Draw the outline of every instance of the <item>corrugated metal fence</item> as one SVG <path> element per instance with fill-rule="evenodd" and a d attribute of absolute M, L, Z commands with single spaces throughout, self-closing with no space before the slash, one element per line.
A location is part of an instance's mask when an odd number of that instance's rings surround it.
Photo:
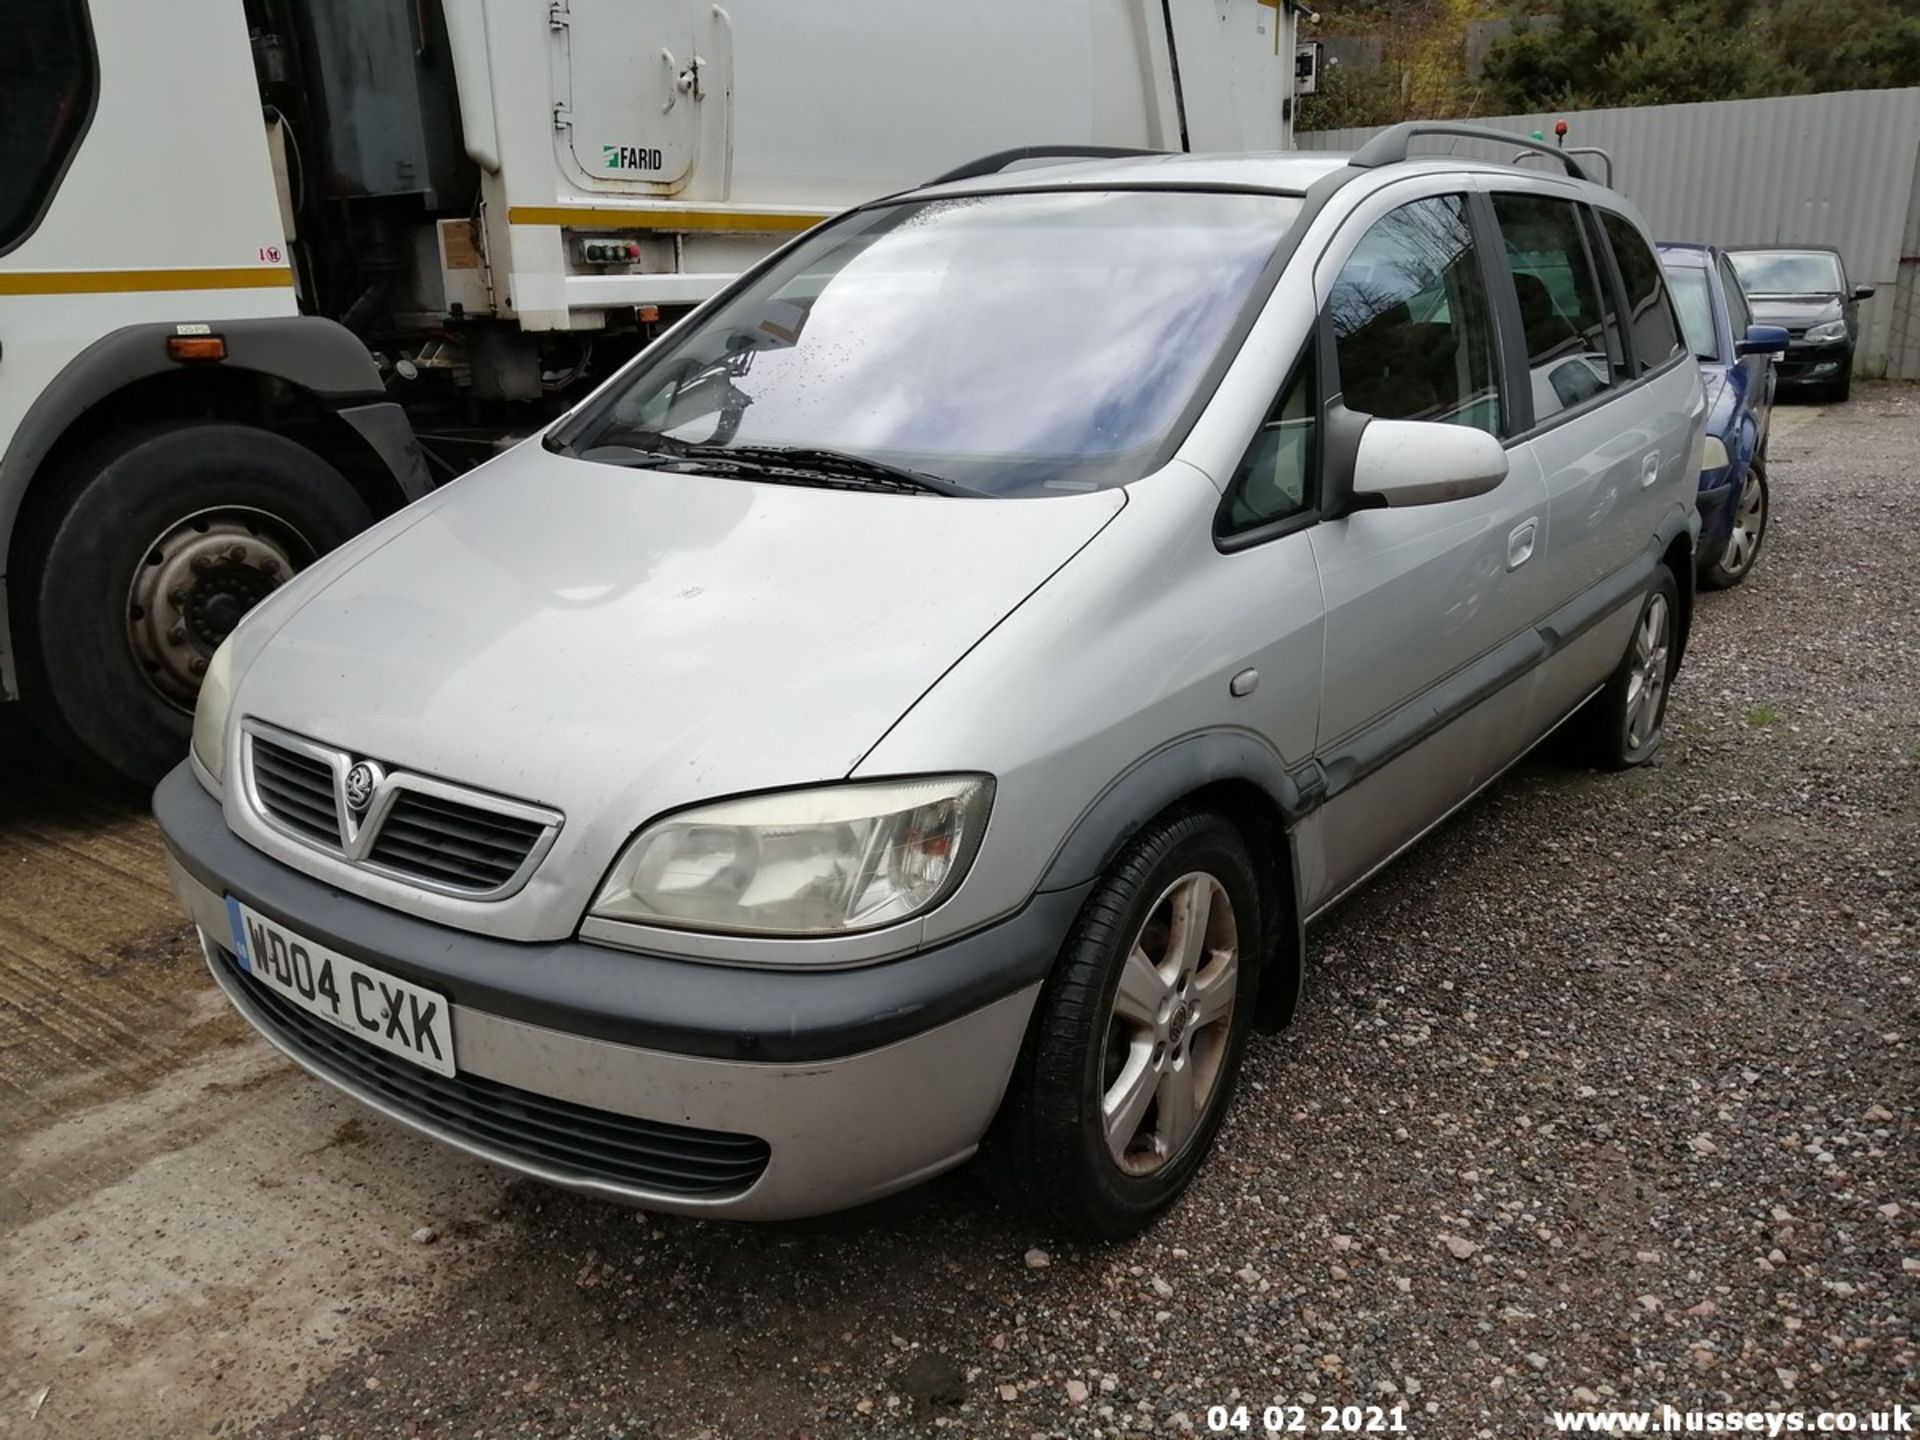
<path fill-rule="evenodd" d="M 1880 293 L 1863 307 L 1865 340 L 1856 358 L 1859 373 L 1920 379 L 1920 87 L 1679 105 L 1475 118 L 1473 122 L 1525 136 L 1536 131 L 1550 136 L 1556 119 L 1569 121 L 1569 144 L 1601 146 L 1613 156 L 1615 186 L 1639 207 L 1660 239 L 1742 243 L 1817 243 L 1839 247 L 1855 282 L 1875 285 Z M 1301 132 L 1295 142 L 1304 149 L 1352 150 L 1376 130 Z M 1475 142 L 1434 139 L 1418 148 L 1487 155 Z"/>

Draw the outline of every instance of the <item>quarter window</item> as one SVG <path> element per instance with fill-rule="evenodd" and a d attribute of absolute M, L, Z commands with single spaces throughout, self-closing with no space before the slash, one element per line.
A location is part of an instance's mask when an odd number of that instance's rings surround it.
<path fill-rule="evenodd" d="M 1626 292 L 1635 353 L 1643 368 L 1656 368 L 1682 352 L 1680 333 L 1658 262 L 1638 228 L 1618 214 L 1602 211 L 1600 215 Z"/>
<path fill-rule="evenodd" d="M 1279 395 L 1229 482 L 1216 529 L 1222 537 L 1244 535 L 1301 514 L 1308 508 L 1314 456 L 1315 404 L 1314 365 L 1310 354 Z"/>
<path fill-rule="evenodd" d="M 1536 423 L 1582 404 L 1622 379 L 1617 343 L 1592 256 L 1575 203 L 1541 195 L 1501 193 L 1493 199 L 1517 293 Z"/>
<path fill-rule="evenodd" d="M 1342 394 L 1346 407 L 1381 418 L 1447 422 L 1503 434 L 1503 414 L 1490 311 L 1482 268 L 1463 196 L 1443 196 L 1411 202 L 1388 213 L 1366 233 L 1340 272 L 1329 301 Z"/>
<path fill-rule="evenodd" d="M 95 74 L 90 33 L 83 0 L 0 0 L 0 115 L 0 252 L 12 247 L 32 230 L 84 131 L 94 96 Z"/>

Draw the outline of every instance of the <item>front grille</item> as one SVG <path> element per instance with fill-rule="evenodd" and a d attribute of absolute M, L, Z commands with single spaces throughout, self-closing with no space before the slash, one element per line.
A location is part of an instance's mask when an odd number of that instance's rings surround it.
<path fill-rule="evenodd" d="M 250 738 L 254 787 L 261 803 L 276 820 L 303 835 L 330 846 L 338 846 L 340 839 L 333 768 L 323 761 L 255 735 Z"/>
<path fill-rule="evenodd" d="M 503 899 L 523 884 L 560 829 L 563 817 L 553 810 L 406 770 L 385 773 L 378 762 L 249 719 L 244 723 L 246 764 L 254 807 L 277 828 L 299 840 L 318 845 L 339 858 L 444 893 L 481 900 Z M 344 812 L 346 787 L 371 771 L 373 784 L 363 807 Z"/>
<path fill-rule="evenodd" d="M 522 1161 L 562 1178 L 603 1182 L 658 1193 L 715 1199 L 744 1193 L 763 1173 L 770 1157 L 769 1145 L 759 1138 L 644 1120 L 551 1098 L 469 1074 L 446 1078 L 378 1050 L 307 1013 L 237 966 L 233 953 L 215 944 L 221 971 L 241 990 L 254 1013 L 251 1017 L 285 1046 L 318 1069 L 376 1097 L 392 1109 L 466 1141 L 506 1163 Z"/>
<path fill-rule="evenodd" d="M 368 857 L 371 862 L 453 888 L 487 892 L 505 885 L 519 870 L 546 828 L 540 822 L 520 819 L 416 791 L 402 791 L 385 816 Z"/>

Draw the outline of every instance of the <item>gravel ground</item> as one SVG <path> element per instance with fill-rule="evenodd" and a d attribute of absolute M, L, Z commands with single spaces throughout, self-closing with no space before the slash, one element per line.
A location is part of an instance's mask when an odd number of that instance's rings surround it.
<path fill-rule="evenodd" d="M 1920 445 L 1920 393 L 1868 386 L 1845 411 L 1788 413 L 1772 448 L 1776 524 L 1756 573 L 1739 591 L 1704 597 L 1662 755 L 1652 769 L 1618 778 L 1532 761 L 1318 931 L 1301 1019 L 1283 1036 L 1258 1038 L 1216 1157 L 1184 1204 L 1149 1236 L 1109 1251 L 1058 1245 L 957 1177 L 914 1213 L 811 1231 L 726 1228 L 619 1212 L 525 1184 L 479 1222 L 508 1232 L 511 1255 L 424 1322 L 337 1371 L 270 1427 L 274 1433 L 757 1436 L 1204 1432 L 1209 1404 L 1405 1404 L 1414 1436 L 1538 1435 L 1552 1406 L 1870 1409 L 1920 1394 L 1920 1164 L 1914 1148 L 1920 871 L 1920 570 L 1909 462 Z"/>
<path fill-rule="evenodd" d="M 273 1174 L 318 1173 L 344 1197 L 300 1226 L 297 1185 L 272 1193 L 298 1244 L 345 1256 L 366 1288 L 404 1271 L 418 1305 L 336 1351 L 294 1338 L 278 1364 L 312 1383 L 255 1432 L 275 1436 L 1015 1437 L 1203 1433 L 1213 1404 L 1292 1404 L 1401 1404 L 1419 1440 L 1542 1435 L 1553 1407 L 1869 1409 L 1920 1398 L 1920 1023 L 1913 962 L 1920 947 L 1920 561 L 1909 472 L 1920 443 L 1920 391 L 1863 386 L 1844 411 L 1784 411 L 1773 446 L 1776 527 L 1747 585 L 1703 600 L 1658 763 L 1611 777 L 1532 760 L 1315 932 L 1302 1016 L 1285 1035 L 1257 1038 L 1217 1154 L 1185 1202 L 1147 1237 L 1109 1250 L 1067 1245 L 992 1205 L 964 1172 L 891 1213 L 807 1228 L 728 1228 L 622 1211 L 493 1174 L 370 1121 L 274 1064 L 276 1131 L 335 1133 Z M 257 1294 L 222 1293 L 215 1264 L 191 1295 L 209 1387 L 261 1337 Z M 203 1181 L 241 1209 L 261 1203 L 239 1177 L 263 1166 L 241 1146 Z M 185 1434 L 235 1433 L 243 1424 L 210 1387 Z M 138 1400 L 139 1352 L 106 1356 Z M 72 1421 L 71 1433 L 105 1433 L 100 1408 Z M 352 1228 L 356 1202 L 379 1226 Z"/>

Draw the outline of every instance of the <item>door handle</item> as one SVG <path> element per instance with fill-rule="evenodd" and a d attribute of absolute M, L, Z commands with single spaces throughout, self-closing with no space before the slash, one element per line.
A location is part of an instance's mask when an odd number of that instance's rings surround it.
<path fill-rule="evenodd" d="M 1526 562 L 1534 552 L 1537 533 L 1537 517 L 1530 517 L 1512 530 L 1509 536 L 1507 571 L 1513 571 Z"/>
<path fill-rule="evenodd" d="M 1648 454 L 1643 461 L 1641 483 L 1643 488 L 1653 485 L 1658 480 L 1661 457 L 1658 451 Z"/>

